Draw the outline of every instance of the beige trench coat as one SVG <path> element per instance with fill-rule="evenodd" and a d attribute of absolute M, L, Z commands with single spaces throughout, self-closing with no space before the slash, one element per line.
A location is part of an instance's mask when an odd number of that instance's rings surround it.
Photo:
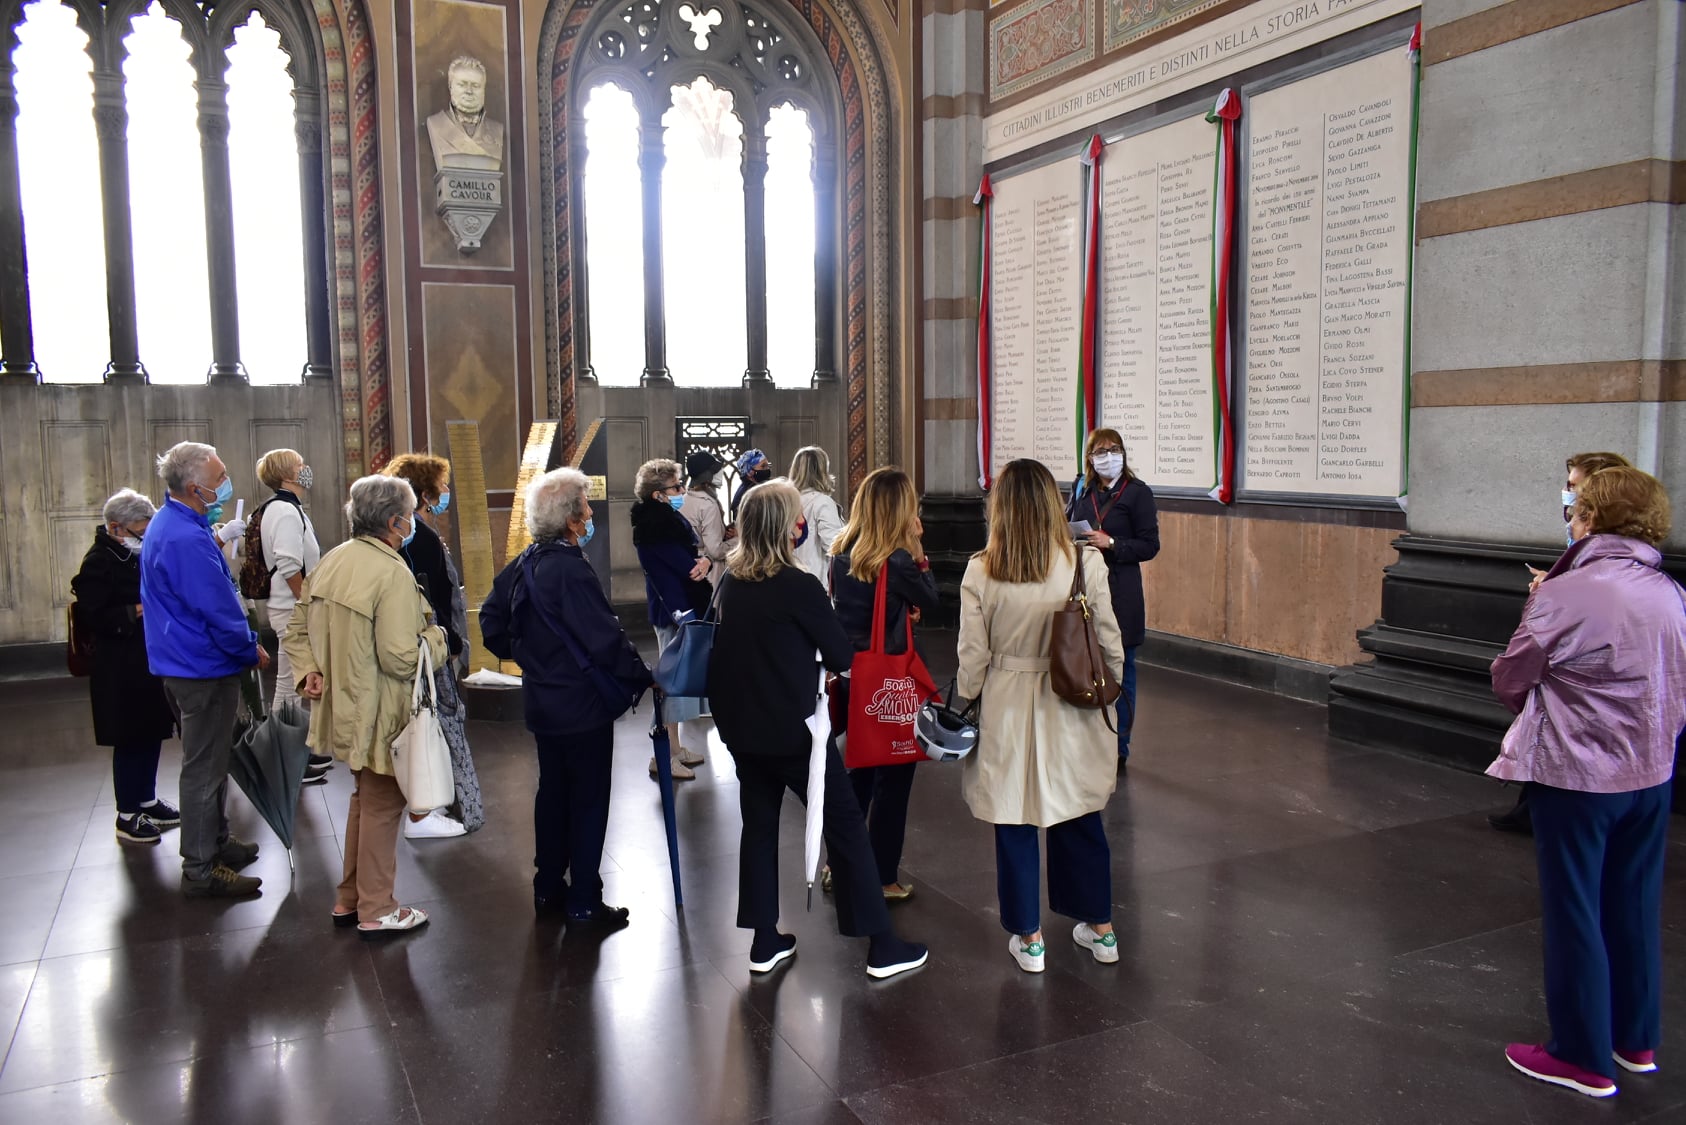
<path fill-rule="evenodd" d="M 427 642 L 436 665 L 447 657 L 447 641 L 441 627 L 427 623 L 428 604 L 404 560 L 388 544 L 366 536 L 347 541 L 327 554 L 306 581 L 283 643 L 299 686 L 310 672 L 322 673 L 324 695 L 312 705 L 308 743 L 317 753 L 334 755 L 354 770 L 371 769 L 380 774 L 392 775 L 391 743 L 408 722 L 421 641 Z"/>
<path fill-rule="evenodd" d="M 962 763 L 962 792 L 974 816 L 989 823 L 1051 826 L 1103 808 L 1116 786 L 1117 737 L 1107 726 L 1102 709 L 1077 708 L 1055 696 L 1047 669 L 1052 615 L 1066 603 L 1073 576 L 1072 562 L 1057 556 L 1046 579 L 1040 584 L 1008 584 L 989 578 L 980 559 L 970 561 L 961 586 L 957 694 L 965 699 L 981 698 L 979 747 Z M 1121 681 L 1125 655 L 1109 596 L 1106 563 L 1098 550 L 1081 548 L 1086 590 L 1105 659 Z"/>

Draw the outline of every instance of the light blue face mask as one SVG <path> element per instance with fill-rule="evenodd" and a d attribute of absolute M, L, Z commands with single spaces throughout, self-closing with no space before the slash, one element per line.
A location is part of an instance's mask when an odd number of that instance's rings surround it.
<path fill-rule="evenodd" d="M 403 538 L 400 545 L 400 549 L 407 548 L 416 536 L 416 521 L 412 516 L 409 521 L 410 527 L 409 533 Z"/>
<path fill-rule="evenodd" d="M 671 496 L 667 497 L 668 503 L 676 512 L 681 510 L 685 499 L 683 495 L 678 496 Z"/>
<path fill-rule="evenodd" d="M 208 522 L 215 523 L 221 519 L 223 508 L 234 497 L 234 489 L 231 478 L 225 478 L 215 491 L 215 502 L 207 507 L 206 515 Z M 196 489 L 203 487 L 195 485 Z"/>
<path fill-rule="evenodd" d="M 577 540 L 577 545 L 582 547 L 589 543 L 594 534 L 594 521 L 589 517 L 585 522 L 584 530 L 579 536 Z"/>
<path fill-rule="evenodd" d="M 1565 523 L 1566 535 L 1566 544 L 1572 546 L 1576 541 L 1572 529 L 1572 523 Z"/>
<path fill-rule="evenodd" d="M 449 507 L 451 494 L 448 490 L 442 493 L 438 501 L 428 509 L 435 515 L 440 516 L 445 514 Z"/>
<path fill-rule="evenodd" d="M 1567 489 L 1563 489 L 1561 493 L 1562 506 L 1566 508 L 1572 507 L 1576 500 L 1577 495 L 1575 491 Z"/>

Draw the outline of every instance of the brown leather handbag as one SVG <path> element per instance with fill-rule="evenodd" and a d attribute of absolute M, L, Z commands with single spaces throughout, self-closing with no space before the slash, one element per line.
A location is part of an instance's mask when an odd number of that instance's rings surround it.
<path fill-rule="evenodd" d="M 1053 614 L 1049 649 L 1051 686 L 1058 697 L 1077 707 L 1102 709 L 1109 730 L 1115 730 L 1109 710 L 1122 693 L 1122 688 L 1106 662 L 1086 593 L 1082 552 L 1085 548 L 1079 547 L 1074 562 L 1073 580 L 1067 603 Z"/>

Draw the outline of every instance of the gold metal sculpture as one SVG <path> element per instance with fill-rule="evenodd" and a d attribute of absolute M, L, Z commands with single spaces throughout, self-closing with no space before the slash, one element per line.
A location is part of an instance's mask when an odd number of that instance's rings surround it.
<path fill-rule="evenodd" d="M 555 421 L 542 421 L 531 424 L 524 452 L 519 467 L 506 542 L 506 559 L 513 560 L 532 542 L 525 522 L 525 499 L 528 488 L 534 479 L 551 469 L 559 423 Z"/>
<path fill-rule="evenodd" d="M 453 475 L 455 508 L 462 555 L 462 575 L 466 594 L 471 666 L 475 669 L 500 670 L 500 662 L 485 648 L 478 618 L 478 608 L 490 592 L 495 577 L 487 496 L 478 421 L 448 421 L 446 425 Z"/>

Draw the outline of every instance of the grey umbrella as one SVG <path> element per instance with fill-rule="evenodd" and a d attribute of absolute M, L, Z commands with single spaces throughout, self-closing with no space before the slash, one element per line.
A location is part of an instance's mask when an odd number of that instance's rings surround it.
<path fill-rule="evenodd" d="M 246 691 L 250 714 L 236 725 L 230 761 L 230 775 L 288 851 L 290 869 L 293 865 L 292 847 L 298 799 L 309 754 L 307 743 L 308 719 L 301 706 L 291 702 L 266 715 L 260 697 L 252 707 L 254 691 Z M 251 688 L 256 688 L 255 676 L 247 681 Z"/>

